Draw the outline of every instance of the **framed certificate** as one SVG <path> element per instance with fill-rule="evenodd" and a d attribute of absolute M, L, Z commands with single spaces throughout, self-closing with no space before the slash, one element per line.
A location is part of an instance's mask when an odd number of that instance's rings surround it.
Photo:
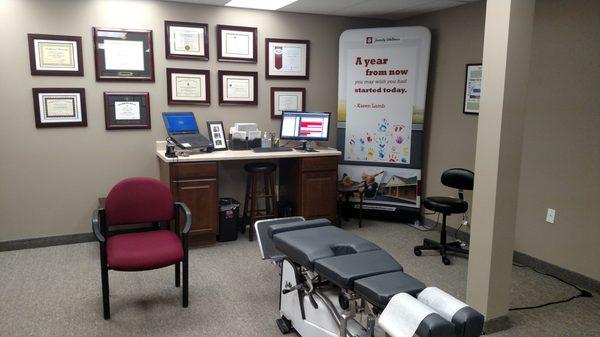
<path fill-rule="evenodd" d="M 165 43 L 166 59 L 173 59 L 196 60 L 209 60 L 208 30 L 208 25 L 203 23 L 197 23 L 170 21 L 165 21 Z"/>
<path fill-rule="evenodd" d="M 154 70 L 153 53 L 152 30 L 137 30 L 119 29 L 99 28 L 93 27 L 94 38 L 96 73 L 96 79 L 99 81 L 121 80 L 128 81 L 154 81 Z"/>
<path fill-rule="evenodd" d="M 207 125 L 209 136 L 210 134 L 210 139 L 213 144 L 215 150 L 227 150 L 227 146 L 224 129 L 222 121 L 207 121 Z"/>
<path fill-rule="evenodd" d="M 87 126 L 87 122 L 85 96 L 85 88 L 32 88 L 36 128 L 56 127 Z"/>
<path fill-rule="evenodd" d="M 31 75 L 66 76 L 84 76 L 82 56 L 82 39 L 78 36 L 50 35 L 37 34 L 28 34 L 30 66 Z"/>
<path fill-rule="evenodd" d="M 266 79 L 309 79 L 309 53 L 310 41 L 306 40 L 272 39 L 265 39 L 266 75 Z"/>
<path fill-rule="evenodd" d="M 150 114 L 150 106 L 149 93 L 109 92 L 104 92 L 105 116 L 106 130 L 133 129 L 151 129 Z"/>
<path fill-rule="evenodd" d="M 258 103 L 257 97 L 258 89 L 258 72 L 223 71 L 218 71 L 219 89 L 219 105 L 257 105 Z"/>
<path fill-rule="evenodd" d="M 217 42 L 218 60 L 224 62 L 234 62 L 257 63 L 257 28 L 249 27 L 232 26 L 222 25 L 217 25 Z"/>
<path fill-rule="evenodd" d="M 276 119 L 281 118 L 282 111 L 305 111 L 306 95 L 306 88 L 300 88 L 272 87 L 271 90 L 271 118 Z"/>
<path fill-rule="evenodd" d="M 185 69 L 167 68 L 167 77 L 168 105 L 188 105 L 192 104 L 205 105 L 210 105 L 210 78 L 208 70 Z"/>
<path fill-rule="evenodd" d="M 479 110 L 481 91 L 482 64 L 466 64 L 465 86 L 463 108 L 463 113 L 468 114 L 479 115 Z"/>

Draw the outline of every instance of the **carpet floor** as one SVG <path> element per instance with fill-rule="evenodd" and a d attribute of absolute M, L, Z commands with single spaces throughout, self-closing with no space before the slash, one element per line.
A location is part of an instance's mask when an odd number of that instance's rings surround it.
<path fill-rule="evenodd" d="M 190 249 L 190 306 L 186 309 L 181 308 L 181 290 L 174 287 L 174 267 L 134 273 L 110 272 L 111 320 L 105 321 L 102 317 L 98 243 L 87 243 L 5 252 L 0 252 L 0 336 L 212 336 L 238 336 L 277 337 L 281 335 L 274 322 L 278 315 L 278 275 L 273 265 L 260 259 L 257 243 L 240 237 L 237 241 L 222 243 L 209 247 Z M 415 257 L 411 249 L 425 237 L 436 239 L 438 232 L 421 232 L 405 225 L 366 220 L 360 229 L 353 223 L 345 224 L 345 228 L 379 245 L 402 263 L 406 272 L 429 285 L 438 287 L 464 301 L 466 289 L 467 259 L 452 257 L 452 266 L 443 266 L 440 257 L 427 252 L 421 257 Z M 600 296 L 595 293 L 593 298 L 580 298 L 567 303 L 527 311 L 509 312 L 512 328 L 489 336 L 600 336 Z M 577 291 L 553 279 L 522 268 L 514 267 L 511 307 L 533 305 L 573 296 Z"/>

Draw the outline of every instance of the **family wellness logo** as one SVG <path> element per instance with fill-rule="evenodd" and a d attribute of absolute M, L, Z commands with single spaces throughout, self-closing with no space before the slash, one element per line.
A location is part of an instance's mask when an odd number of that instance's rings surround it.
<path fill-rule="evenodd" d="M 394 37 L 377 37 L 369 36 L 365 38 L 365 44 L 369 45 L 376 44 L 396 44 L 400 43 L 401 39 L 402 38 Z"/>

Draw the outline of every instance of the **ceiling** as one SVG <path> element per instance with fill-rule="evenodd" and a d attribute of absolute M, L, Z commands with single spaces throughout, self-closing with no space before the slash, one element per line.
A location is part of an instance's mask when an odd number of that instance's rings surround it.
<path fill-rule="evenodd" d="M 481 0 L 299 0 L 278 10 L 286 12 L 305 13 L 331 15 L 357 17 L 363 17 L 396 20 L 416 15 L 462 5 L 469 3 L 480 1 Z M 220 6 L 224 6 L 230 0 L 165 0 L 175 2 L 182 2 Z"/>

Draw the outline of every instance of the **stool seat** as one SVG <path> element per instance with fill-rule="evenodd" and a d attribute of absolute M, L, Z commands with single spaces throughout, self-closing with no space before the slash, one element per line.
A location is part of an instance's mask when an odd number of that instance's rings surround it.
<path fill-rule="evenodd" d="M 249 173 L 267 173 L 274 172 L 276 169 L 276 165 L 272 163 L 260 162 L 262 163 L 249 163 L 244 165 L 244 170 Z"/>
<path fill-rule="evenodd" d="M 427 197 L 424 201 L 424 207 L 428 209 L 445 214 L 456 214 L 465 213 L 468 208 L 468 203 L 465 201 L 457 198 L 447 197 Z"/>

